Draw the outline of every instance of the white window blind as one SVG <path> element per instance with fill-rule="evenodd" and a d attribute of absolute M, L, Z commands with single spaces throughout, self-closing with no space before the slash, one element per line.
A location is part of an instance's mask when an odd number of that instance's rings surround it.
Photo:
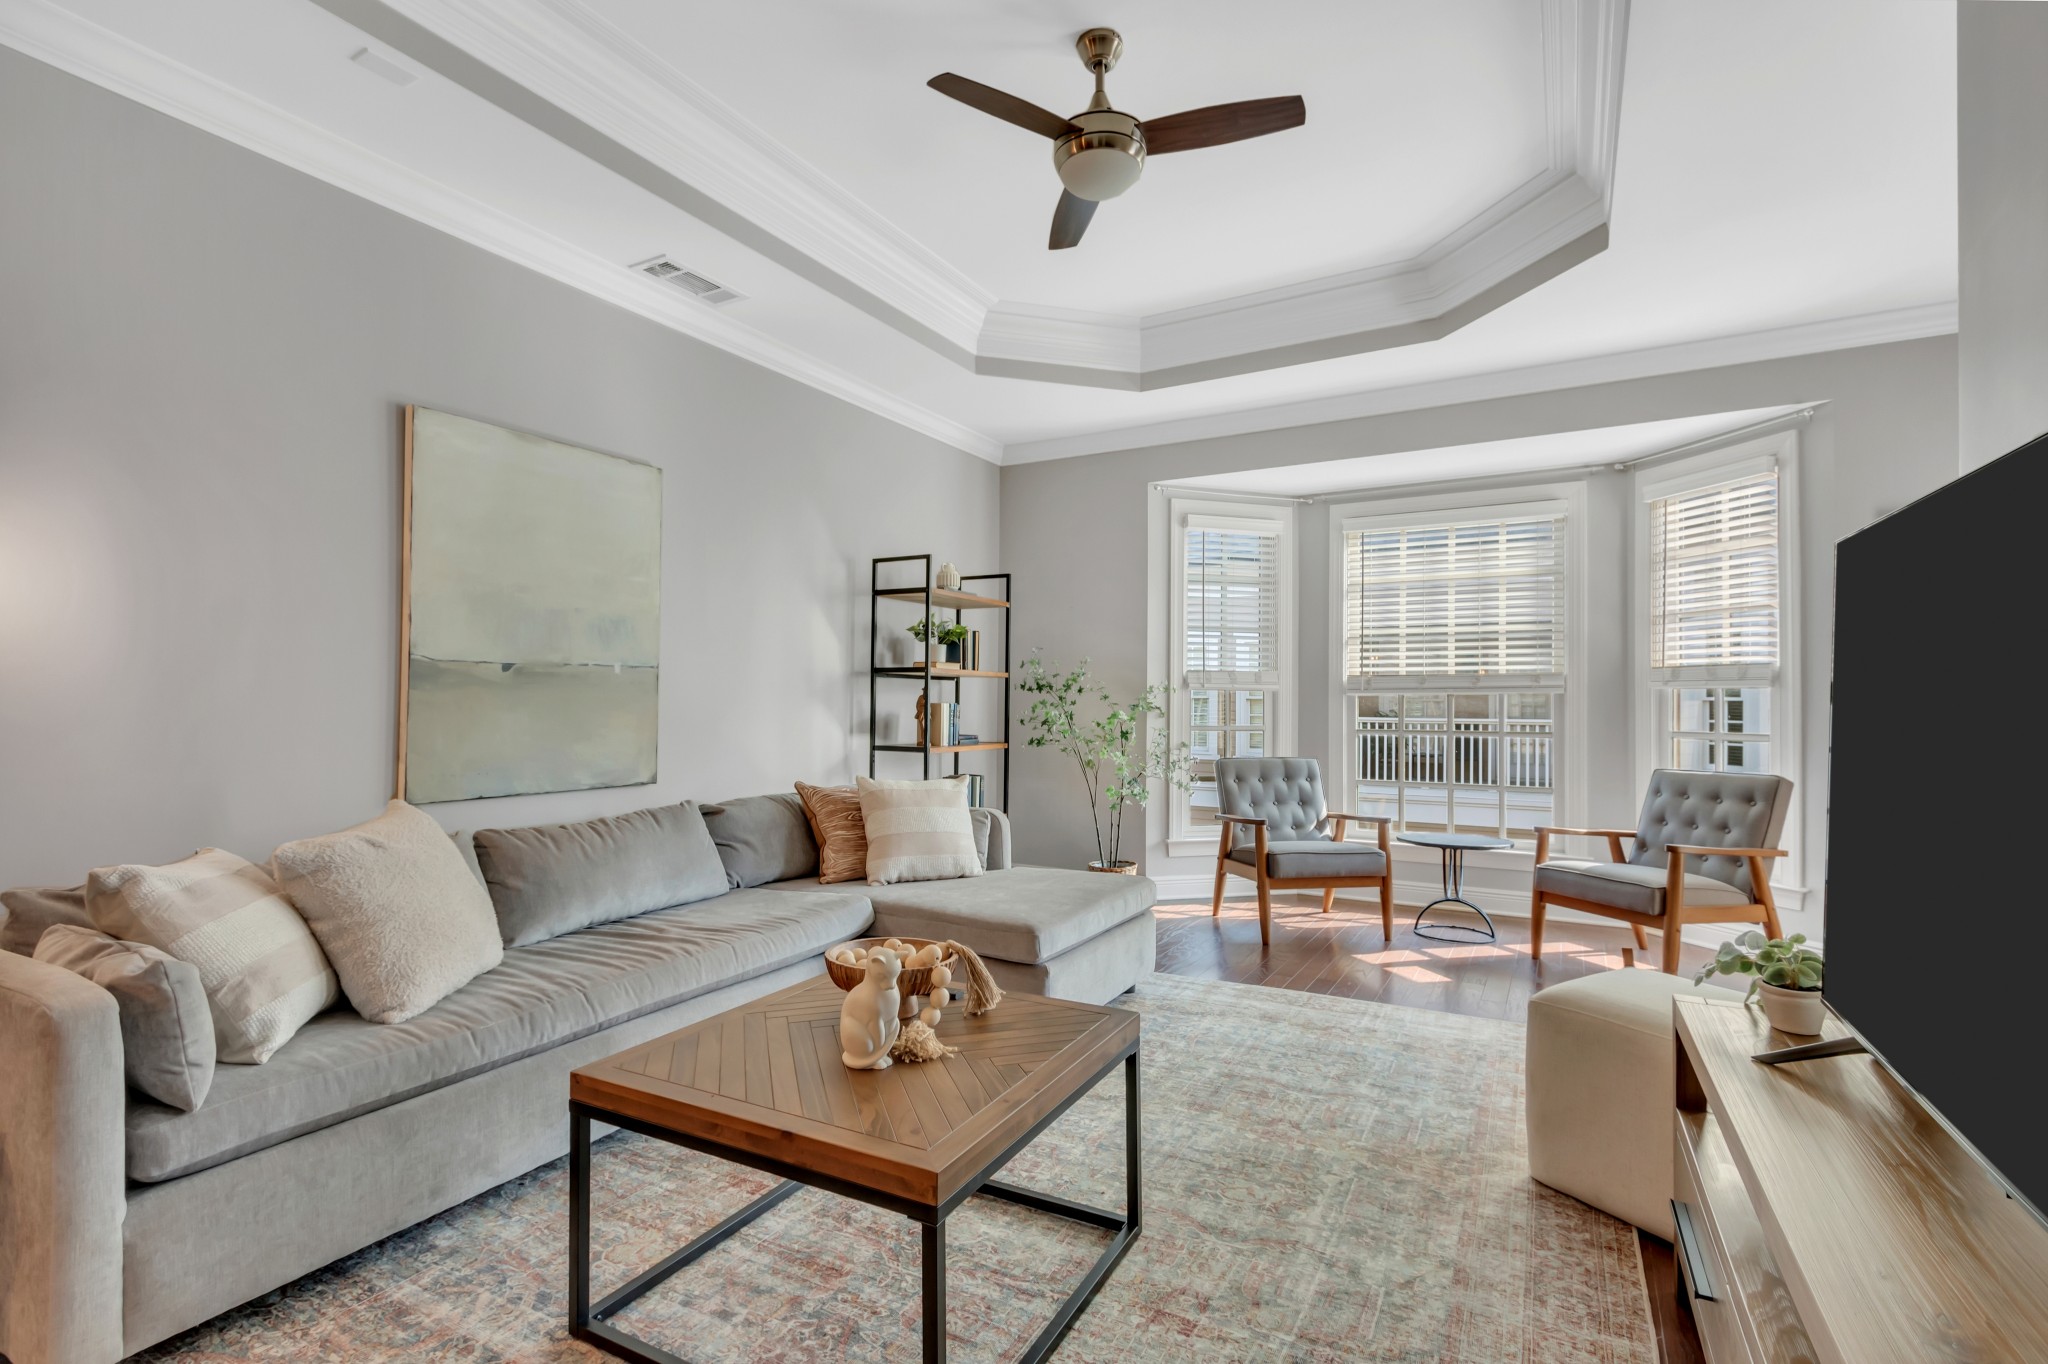
<path fill-rule="evenodd" d="M 1563 503 L 1462 511 L 1452 521 L 1389 523 L 1362 520 L 1345 523 L 1345 663 L 1351 687 L 1492 685 L 1504 681 L 1539 687 L 1562 686 L 1566 669 L 1565 622 L 1566 523 Z"/>
<path fill-rule="evenodd" d="M 1277 685 L 1280 679 L 1280 568 L 1281 526 L 1277 522 L 1189 515 L 1184 531 L 1184 684 L 1190 688 L 1205 688 Z"/>
<path fill-rule="evenodd" d="M 1778 668 L 1780 623 L 1779 480 L 1775 467 L 1650 501 L 1651 657 L 1654 680 L 1662 683 L 1692 680 L 1770 680 Z"/>

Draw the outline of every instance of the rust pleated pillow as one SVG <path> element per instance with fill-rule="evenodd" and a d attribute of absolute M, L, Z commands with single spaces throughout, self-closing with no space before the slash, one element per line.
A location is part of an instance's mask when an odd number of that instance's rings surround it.
<path fill-rule="evenodd" d="M 830 883 L 867 879 L 867 843 L 859 794 L 850 787 L 822 787 L 796 782 L 796 790 L 801 799 L 819 849 L 819 882 Z"/>

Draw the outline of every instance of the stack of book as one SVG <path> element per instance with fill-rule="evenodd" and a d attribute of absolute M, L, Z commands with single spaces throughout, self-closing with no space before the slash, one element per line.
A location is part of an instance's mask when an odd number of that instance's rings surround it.
<path fill-rule="evenodd" d="M 983 805 L 984 781 L 983 775 L 978 773 L 965 774 L 968 785 L 968 795 L 970 807 L 978 807 Z"/>
<path fill-rule="evenodd" d="M 928 702 L 926 710 L 926 731 L 929 747 L 944 747 L 957 746 L 961 741 L 958 728 L 959 719 L 957 702 Z"/>

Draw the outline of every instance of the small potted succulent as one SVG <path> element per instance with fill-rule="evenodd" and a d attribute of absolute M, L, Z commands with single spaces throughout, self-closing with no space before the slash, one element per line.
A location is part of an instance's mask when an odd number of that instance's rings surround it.
<path fill-rule="evenodd" d="M 908 632 L 920 643 L 935 643 L 940 646 L 943 662 L 958 666 L 962 661 L 962 647 L 970 632 L 964 624 L 944 622 L 934 617 L 919 620 L 908 628 Z"/>
<path fill-rule="evenodd" d="M 1802 1035 L 1819 1035 L 1825 1015 L 1822 991 L 1824 958 L 1806 945 L 1806 935 L 1796 933 L 1785 939 L 1771 939 L 1753 929 L 1720 946 L 1714 959 L 1696 975 L 1695 983 L 1703 983 L 1716 974 L 1751 976 L 1749 997 L 1760 997 L 1769 1023 L 1780 1032 Z"/>

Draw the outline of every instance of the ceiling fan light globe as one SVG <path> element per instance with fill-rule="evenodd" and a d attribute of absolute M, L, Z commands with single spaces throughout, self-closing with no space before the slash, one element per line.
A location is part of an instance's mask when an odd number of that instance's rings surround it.
<path fill-rule="evenodd" d="M 1058 172 L 1063 185 L 1078 197 L 1098 202 L 1119 196 L 1137 183 L 1142 171 L 1142 161 L 1129 150 L 1117 147 L 1090 147 L 1076 150 L 1059 162 Z"/>

